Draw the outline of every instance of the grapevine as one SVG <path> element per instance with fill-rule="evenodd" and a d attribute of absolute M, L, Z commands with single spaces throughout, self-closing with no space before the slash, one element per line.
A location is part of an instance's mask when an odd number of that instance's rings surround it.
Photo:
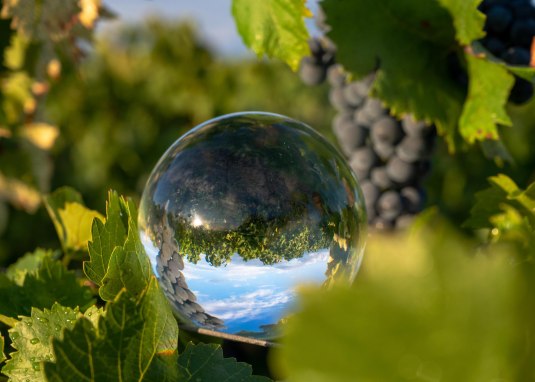
<path fill-rule="evenodd" d="M 332 127 L 342 151 L 346 156 L 361 185 L 366 204 L 369 224 L 377 229 L 387 229 L 408 227 L 414 216 L 424 208 L 425 194 L 422 183 L 430 167 L 429 159 L 433 149 L 436 132 L 434 127 L 415 120 L 409 115 L 400 120 L 392 116 L 388 108 L 384 107 L 381 101 L 370 95 L 370 87 L 374 80 L 374 73 L 359 81 L 350 81 L 343 68 L 335 59 L 336 47 L 327 37 L 310 39 L 311 56 L 304 57 L 301 63 L 299 74 L 304 83 L 311 85 L 319 85 L 326 79 L 330 85 L 329 100 L 337 112 L 332 123 Z M 324 22 L 320 21 L 318 25 L 326 29 Z"/>

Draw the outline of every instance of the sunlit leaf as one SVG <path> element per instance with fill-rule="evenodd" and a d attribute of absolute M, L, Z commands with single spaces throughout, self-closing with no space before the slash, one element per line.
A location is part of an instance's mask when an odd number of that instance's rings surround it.
<path fill-rule="evenodd" d="M 66 308 L 55 303 L 50 310 L 46 309 L 42 311 L 34 308 L 31 313 L 31 317 L 22 317 L 20 321 L 9 331 L 13 348 L 17 350 L 10 354 L 10 358 L 2 370 L 3 373 L 10 377 L 10 380 L 23 382 L 34 381 L 45 381 L 44 375 L 42 371 L 42 362 L 47 361 L 54 361 L 54 355 L 52 351 L 52 339 L 61 337 L 63 329 L 73 327 L 79 313 L 77 309 Z"/>
<path fill-rule="evenodd" d="M 374 93 L 386 103 L 394 114 L 401 116 L 410 112 L 418 119 L 434 122 L 452 149 L 454 144 L 457 124 L 464 98 L 463 91 L 449 77 L 446 57 L 451 46 L 455 45 L 455 33 L 451 16 L 438 2 L 414 0 L 405 1 L 389 0 L 384 1 L 362 0 L 348 1 L 326 0 L 321 3 L 327 15 L 327 23 L 332 22 L 334 28 L 327 34 L 337 44 L 337 59 L 358 78 L 368 75 L 371 71 L 378 70 L 373 89 Z"/>
<path fill-rule="evenodd" d="M 477 140 L 495 140 L 499 139 L 498 130 L 498 125 L 512 126 L 512 123 L 505 109 L 509 94 L 514 82 L 514 77 L 507 72 L 506 68 L 501 65 L 488 61 L 482 58 L 467 54 L 466 56 L 470 78 L 468 94 L 459 123 L 459 129 L 461 134 L 470 144 Z"/>
<path fill-rule="evenodd" d="M 44 200 L 48 211 L 53 221 L 61 243 L 65 251 L 72 250 L 82 250 L 86 248 L 91 235 L 91 227 L 95 218 L 102 221 L 105 219 L 99 212 L 85 208 L 81 196 L 77 191 L 67 187 L 64 187 L 57 190 L 52 194 L 45 197 Z"/>
<path fill-rule="evenodd" d="M 108 304 L 105 315 L 99 318 L 97 328 L 86 318 L 77 321 L 72 331 L 66 331 L 63 340 L 53 340 L 53 347 L 57 363 L 46 363 L 44 369 L 48 381 L 79 381 L 83 380 L 136 381 L 146 380 L 155 381 L 176 381 L 178 377 L 177 351 L 178 327 L 163 294 L 158 287 L 157 281 L 153 279 L 145 293 L 135 300 L 122 293 L 115 301 Z"/>
<path fill-rule="evenodd" d="M 306 7 L 304 0 L 268 0 L 264 1 L 250 0 L 232 0 L 232 11 L 238 30 L 245 44 L 249 47 L 261 58 L 264 54 L 278 58 L 286 62 L 292 69 L 296 70 L 302 57 L 309 54 L 308 40 L 309 36 L 304 21 L 304 17 L 311 17 L 310 13 Z"/>
<path fill-rule="evenodd" d="M 63 306 L 73 308 L 79 306 L 83 311 L 94 302 L 92 294 L 89 288 L 81 286 L 74 272 L 68 271 L 62 263 L 49 257 L 44 257 L 37 270 L 27 273 L 25 277 L 22 285 L 18 285 L 4 274 L 0 274 L 0 294 L 2 297 L 0 300 L 0 315 L 15 318 L 20 315 L 24 315 L 29 316 L 32 307 L 41 309 L 45 308 L 50 309 L 56 301 Z"/>
<path fill-rule="evenodd" d="M 106 222 L 95 220 L 93 224 L 92 235 L 92 240 L 89 245 L 90 261 L 84 264 L 84 269 L 88 277 L 100 286 L 99 294 L 105 301 L 111 301 L 124 289 L 129 293 L 137 295 L 148 285 L 152 271 L 149 260 L 140 241 L 137 226 L 137 210 L 131 201 L 127 201 L 112 192 L 109 197 Z"/>
<path fill-rule="evenodd" d="M 457 40 L 463 45 L 468 45 L 473 41 L 484 37 L 485 35 L 483 28 L 485 21 L 485 16 L 477 9 L 482 0 L 439 0 L 440 4 L 449 11 L 453 19 Z"/>

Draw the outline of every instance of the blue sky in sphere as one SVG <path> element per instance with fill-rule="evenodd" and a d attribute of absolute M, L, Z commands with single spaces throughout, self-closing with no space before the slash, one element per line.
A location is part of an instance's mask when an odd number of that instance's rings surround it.
<path fill-rule="evenodd" d="M 148 16 L 158 16 L 170 19 L 187 19 L 192 20 L 199 30 L 201 35 L 216 52 L 225 56 L 236 57 L 252 57 L 253 55 L 244 45 L 236 29 L 231 13 L 231 0 L 128 0 L 106 0 L 102 1 L 119 16 L 117 20 L 102 25 L 101 31 L 106 31 L 107 27 L 112 27 L 124 22 L 140 21 Z M 318 34 L 313 25 L 313 21 L 309 19 L 307 25 L 312 34 Z M 314 13 L 317 7 L 315 1 L 308 1 L 308 6 Z"/>

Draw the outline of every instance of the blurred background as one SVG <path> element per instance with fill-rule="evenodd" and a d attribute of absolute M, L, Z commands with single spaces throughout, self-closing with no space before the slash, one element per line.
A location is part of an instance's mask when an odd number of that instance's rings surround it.
<path fill-rule="evenodd" d="M 43 106 L 38 109 L 40 119 L 57 128 L 57 136 L 46 148 L 28 148 L 25 142 L 0 134 L 0 265 L 5 266 L 35 247 L 59 247 L 52 223 L 32 190 L 46 193 L 66 184 L 80 191 L 88 207 L 103 211 L 108 190 L 112 188 L 139 201 L 147 177 L 156 162 L 171 143 L 197 124 L 216 116 L 239 111 L 258 110 L 284 114 L 303 121 L 315 128 L 336 145 L 331 129 L 334 112 L 329 104 L 327 85 L 308 87 L 281 62 L 258 59 L 245 49 L 236 31 L 230 11 L 230 0 L 176 1 L 167 0 L 131 1 L 108 0 L 103 2 L 114 16 L 97 24 L 92 42 L 86 44 L 83 56 L 74 62 L 59 55 L 62 73 L 51 76 Z M 433 169 L 427 181 L 428 205 L 436 205 L 457 227 L 467 218 L 475 192 L 486 187 L 486 178 L 501 171 L 509 173 L 522 188 L 534 180 L 535 152 L 531 149 L 535 143 L 534 104 L 514 108 L 515 129 L 503 129 L 504 140 L 514 160 L 514 164 L 498 164 L 484 158 L 479 147 L 465 148 L 451 156 L 440 141 L 433 160 Z M 312 34 L 318 33 L 309 21 Z"/>

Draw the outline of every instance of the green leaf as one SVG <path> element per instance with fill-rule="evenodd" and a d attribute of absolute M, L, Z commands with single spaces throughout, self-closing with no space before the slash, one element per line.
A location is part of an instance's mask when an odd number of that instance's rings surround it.
<path fill-rule="evenodd" d="M 407 113 L 413 114 L 417 119 L 435 123 L 440 133 L 444 135 L 450 147 L 454 149 L 455 133 L 464 97 L 463 90 L 449 78 L 446 56 L 456 44 L 452 18 L 438 2 L 432 1 L 409 0 L 405 1 L 391 0 L 376 1 L 372 0 L 360 0 L 348 1 L 326 0 L 321 3 L 327 15 L 327 22 L 334 20 L 332 29 L 329 35 L 338 47 L 337 58 L 347 70 L 362 78 L 378 68 L 373 90 L 376 96 L 383 100 L 395 115 L 401 116 Z"/>
<path fill-rule="evenodd" d="M 4 339 L 2 335 L 0 335 L 0 363 L 3 363 L 6 359 L 4 352 Z"/>
<path fill-rule="evenodd" d="M 72 250 L 77 251 L 86 249 L 88 241 L 91 235 L 91 227 L 94 219 L 97 218 L 103 222 L 104 218 L 99 212 L 88 209 L 84 207 L 81 195 L 76 191 L 68 187 L 64 187 L 57 190 L 52 194 L 45 197 L 44 201 L 50 216 L 53 221 L 64 251 Z"/>
<path fill-rule="evenodd" d="M 52 352 L 52 339 L 61 337 L 62 330 L 65 328 L 71 329 L 79 314 L 78 309 L 65 308 L 55 303 L 50 310 L 46 309 L 42 311 L 33 307 L 30 317 L 22 317 L 20 321 L 9 331 L 13 347 L 17 351 L 10 354 L 10 358 L 6 363 L 2 370 L 3 373 L 10 377 L 10 380 L 23 382 L 34 381 L 45 381 L 42 371 L 42 362 L 47 361 L 54 362 L 54 356 Z"/>
<path fill-rule="evenodd" d="M 112 301 L 123 289 L 135 296 L 142 292 L 148 285 L 152 272 L 149 260 L 140 241 L 137 225 L 137 211 L 132 202 L 127 202 L 114 193 L 110 193 L 110 198 L 106 224 L 96 221 L 93 225 L 93 234 L 92 241 L 89 246 L 90 260 L 83 265 L 88 277 L 101 286 L 98 293 L 106 301 Z M 127 229 L 127 237 L 123 236 Z"/>
<path fill-rule="evenodd" d="M 178 377 L 177 355 L 178 327 L 165 298 L 158 286 L 157 280 L 153 278 L 146 291 L 139 299 L 133 299 L 125 293 L 120 294 L 114 302 L 108 303 L 105 315 L 99 318 L 97 328 L 86 318 L 77 321 L 72 331 L 66 331 L 62 340 L 53 340 L 53 346 L 56 363 L 45 363 L 44 370 L 48 381 L 139 381 L 143 380 L 154 381 L 176 381 Z"/>
<path fill-rule="evenodd" d="M 50 308 L 57 302 L 63 306 L 74 308 L 78 306 L 83 310 L 94 303 L 90 289 L 80 284 L 76 277 L 75 273 L 66 269 L 61 262 L 52 259 L 48 257 L 45 257 L 37 270 L 27 274 L 22 285 L 18 285 L 3 274 L 0 274 L 0 295 L 3 297 L 0 300 L 0 315 L 15 318 L 20 315 L 30 316 L 32 307 L 39 308 Z"/>
<path fill-rule="evenodd" d="M 104 278 L 107 272 L 110 259 L 113 251 L 115 247 L 123 245 L 127 237 L 129 216 L 129 209 L 134 207 L 132 206 L 115 192 L 110 191 L 106 210 L 107 214 L 105 223 L 99 220 L 94 220 L 92 227 L 92 240 L 88 244 L 90 261 L 84 263 L 84 270 L 88 278 L 100 286 L 102 286 Z"/>
<path fill-rule="evenodd" d="M 464 45 L 468 45 L 473 41 L 484 37 L 485 33 L 483 29 L 485 21 L 485 16 L 477 9 L 482 0 L 439 0 L 439 3 L 448 10 L 452 17 L 456 33 L 456 37 L 460 44 Z"/>
<path fill-rule="evenodd" d="M 17 262 L 9 266 L 6 271 L 6 275 L 9 279 L 13 281 L 18 285 L 23 285 L 25 277 L 28 273 L 37 271 L 46 257 L 52 258 L 52 251 L 48 250 L 41 249 L 37 249 L 32 253 L 27 253 L 22 257 L 17 260 Z"/>
<path fill-rule="evenodd" d="M 535 227 L 535 183 L 530 186 L 526 191 L 521 190 L 514 182 L 514 181 L 505 175 L 502 174 L 488 179 L 491 187 L 476 194 L 476 202 L 470 213 L 470 217 L 464 224 L 464 226 L 476 229 L 485 228 L 494 228 L 492 218 L 497 215 L 501 215 L 504 210 L 504 206 L 508 206 L 518 210 L 520 214 L 529 221 L 532 227 Z"/>
<path fill-rule="evenodd" d="M 432 230 L 418 230 L 407 236 L 373 236 L 368 243 L 363 273 L 352 288 L 336 288 L 329 290 L 310 290 L 302 296 L 299 313 L 289 319 L 280 348 L 275 349 L 275 365 L 288 375 L 287 381 L 470 381 L 516 380 L 513 375 L 518 359 L 514 354 L 523 354 L 524 344 L 523 334 L 525 328 L 517 325 L 515 307 L 517 268 L 510 262 L 509 253 L 493 252 L 473 255 L 473 244 L 434 220 Z"/>
<path fill-rule="evenodd" d="M 462 136 L 470 143 L 472 143 L 477 140 L 495 140 L 499 139 L 497 124 L 511 126 L 512 122 L 506 112 L 505 107 L 508 99 L 509 93 L 514 83 L 514 77 L 507 70 L 504 66 L 470 54 L 466 54 L 470 79 L 468 94 L 459 123 L 459 129 Z"/>
<path fill-rule="evenodd" d="M 297 70 L 301 58 L 310 53 L 308 42 L 309 36 L 304 21 L 304 17 L 309 17 L 311 12 L 306 8 L 304 0 L 270 0 L 266 1 L 248 0 L 232 0 L 232 11 L 238 30 L 245 44 L 261 57 L 265 54 L 269 56 L 278 58 L 286 62 L 293 70 Z"/>
<path fill-rule="evenodd" d="M 183 353 L 179 356 L 178 363 L 182 372 L 184 382 L 205 381 L 237 382 L 270 381 L 269 378 L 252 375 L 252 367 L 246 363 L 238 362 L 233 358 L 224 358 L 222 349 L 219 345 L 211 344 L 199 344 L 195 345 L 189 343 Z"/>

